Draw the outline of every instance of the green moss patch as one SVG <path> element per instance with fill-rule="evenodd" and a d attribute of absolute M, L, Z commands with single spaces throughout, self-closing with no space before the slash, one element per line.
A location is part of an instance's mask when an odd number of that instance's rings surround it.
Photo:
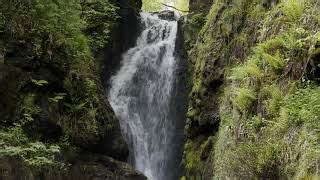
<path fill-rule="evenodd" d="M 210 124 L 215 120 L 209 115 L 219 112 L 220 120 L 220 127 L 216 135 L 217 128 L 208 133 L 217 137 L 212 151 L 213 161 L 210 165 L 204 165 L 205 160 L 185 157 L 185 160 L 190 162 L 189 167 L 199 166 L 193 170 L 201 172 L 204 167 L 212 168 L 213 178 L 218 179 L 230 178 L 249 179 L 269 178 L 274 179 L 288 178 L 299 179 L 320 175 L 317 169 L 319 162 L 319 128 L 319 87 L 314 74 L 317 69 L 314 62 L 317 58 L 318 37 L 320 24 L 319 17 L 319 3 L 313 0 L 297 1 L 287 0 L 270 2 L 266 1 L 222 1 L 215 1 L 200 32 L 196 44 L 189 53 L 190 63 L 193 69 L 192 83 L 193 87 L 190 94 L 188 117 L 188 121 L 186 126 L 187 134 L 198 128 L 199 124 Z M 193 138 L 187 142 L 193 141 L 194 154 L 200 154 L 202 141 Z M 219 81 L 223 81 L 222 86 L 216 85 Z M 185 149 L 188 149 L 187 143 Z M 202 136 L 201 132 L 198 136 Z"/>

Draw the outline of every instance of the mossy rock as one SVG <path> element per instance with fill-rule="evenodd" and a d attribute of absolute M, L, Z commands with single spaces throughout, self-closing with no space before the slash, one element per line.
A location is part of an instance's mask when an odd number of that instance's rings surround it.
<path fill-rule="evenodd" d="M 186 153 L 190 151 L 190 142 L 197 144 L 191 147 L 202 147 L 203 141 L 196 138 L 203 136 L 216 136 L 214 149 L 210 150 L 212 156 L 212 162 L 206 165 L 202 163 L 193 163 L 195 173 L 202 173 L 203 167 L 210 168 L 213 174 L 210 178 L 222 179 L 227 178 L 235 179 L 274 178 L 301 178 L 312 177 L 317 173 L 313 166 L 320 163 L 311 161 L 318 158 L 316 154 L 301 156 L 300 150 L 291 147 L 299 147 L 299 137 L 309 142 L 308 152 L 313 152 L 317 146 L 307 135 L 313 136 L 313 130 L 306 128 L 316 124 L 304 121 L 308 116 L 318 120 L 314 108 L 300 110 L 293 108 L 302 101 L 309 102 L 299 106 L 304 107 L 318 102 L 318 96 L 311 92 L 318 90 L 318 53 L 317 38 L 318 34 L 320 13 L 314 13 L 319 6 L 315 1 L 243 1 L 229 0 L 227 1 L 214 1 L 205 23 L 199 33 L 196 43 L 188 53 L 191 70 L 193 75 L 190 81 L 193 87 L 189 97 L 189 107 L 188 120 L 185 127 L 187 136 Z M 219 124 L 209 131 L 199 131 L 200 126 L 212 122 L 211 115 L 217 113 L 219 120 Z M 292 157 L 302 157 L 304 165 L 297 163 Z M 312 94 L 313 100 L 304 100 L 310 96 L 304 94 L 305 90 Z M 199 162 L 190 157 L 184 157 L 184 161 Z M 288 99 L 296 91 L 294 104 Z M 192 163 L 184 165 L 187 169 L 191 167 Z M 290 146 L 285 145 L 291 137 Z M 193 149 L 198 152 L 201 148 Z M 308 18 L 308 22 L 303 20 Z M 205 158 L 207 153 L 203 153 Z"/>

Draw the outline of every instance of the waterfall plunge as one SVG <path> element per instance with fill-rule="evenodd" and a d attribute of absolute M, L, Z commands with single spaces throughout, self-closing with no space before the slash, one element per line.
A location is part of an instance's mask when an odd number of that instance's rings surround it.
<path fill-rule="evenodd" d="M 109 100 L 118 118 L 119 118 L 122 131 L 126 138 L 128 143 L 130 152 L 129 161 L 136 169 L 142 172 L 151 180 L 169 180 L 178 178 L 179 166 L 181 155 L 183 137 L 183 133 L 177 122 L 178 112 L 174 96 L 179 93 L 176 87 L 178 79 L 176 76 L 178 62 L 174 55 L 177 33 L 177 21 L 172 21 L 162 20 L 156 15 L 145 13 L 141 13 L 141 21 L 143 30 L 138 38 L 135 46 L 123 54 L 121 67 L 117 74 L 111 77 L 111 88 L 108 95 Z"/>

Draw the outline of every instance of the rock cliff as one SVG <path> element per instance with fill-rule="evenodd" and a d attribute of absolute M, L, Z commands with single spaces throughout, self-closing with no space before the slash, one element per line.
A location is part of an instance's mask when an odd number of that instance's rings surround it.
<path fill-rule="evenodd" d="M 239 1 L 235 0 L 226 0 L 204 1 L 191 1 L 191 14 L 180 20 L 180 26 L 182 30 L 191 74 L 190 82 L 191 88 L 185 133 L 187 137 L 183 162 L 186 175 L 182 178 L 199 177 L 206 179 L 255 179 L 309 178 L 319 175 L 317 168 L 319 164 L 319 153 L 315 153 L 319 147 L 319 134 L 314 131 L 319 128 L 319 108 L 320 100 L 318 95 L 319 89 L 319 24 L 319 2 L 314 0 L 300 1 L 285 0 L 281 1 L 273 0 L 256 1 L 252 0 Z"/>
<path fill-rule="evenodd" d="M 116 179 L 146 179 L 143 175 L 124 163 L 128 155 L 128 147 L 121 133 L 119 123 L 105 95 L 105 88 L 103 76 L 104 69 L 102 65 L 112 64 L 113 59 L 122 51 L 116 51 L 112 57 L 100 52 L 118 48 L 119 33 L 125 34 L 125 27 L 129 22 L 135 26 L 138 11 L 141 7 L 141 1 L 81 1 L 81 3 L 64 1 L 25 1 L 19 0 L 13 2 L 1 1 L 0 6 L 0 129 L 0 177 L 7 179 L 18 179 L 26 177 L 30 179 Z M 128 32 L 122 41 L 132 38 Z M 131 43 L 121 43 L 126 45 Z"/>

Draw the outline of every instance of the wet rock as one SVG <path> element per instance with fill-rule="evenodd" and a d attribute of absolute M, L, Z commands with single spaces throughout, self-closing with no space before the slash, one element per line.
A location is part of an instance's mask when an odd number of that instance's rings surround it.
<path fill-rule="evenodd" d="M 210 0 L 190 0 L 189 4 L 190 4 L 189 6 L 190 12 L 208 12 L 210 10 L 211 4 L 213 4 L 214 1 Z"/>
<path fill-rule="evenodd" d="M 102 79 L 105 87 L 108 88 L 109 86 L 109 78 L 116 73 L 119 68 L 121 59 L 122 57 L 122 53 L 135 45 L 136 39 L 140 32 L 139 15 L 140 10 L 142 5 L 142 0 L 120 0 L 115 3 L 118 4 L 120 8 L 118 11 L 119 16 L 120 16 L 118 24 L 113 28 L 112 37 L 112 42 L 106 47 L 96 54 L 97 59 L 101 62 L 100 65 Z"/>
<path fill-rule="evenodd" d="M 316 45 L 314 50 L 313 55 L 311 59 L 311 63 L 307 66 L 307 70 L 308 74 L 307 75 L 308 79 L 310 79 L 316 81 L 318 83 L 320 83 L 320 40 Z"/>
<path fill-rule="evenodd" d="M 155 13 L 156 14 L 160 17 L 159 18 L 170 21 L 175 21 L 176 19 L 175 13 L 174 11 L 166 10 L 164 11 L 163 11 Z"/>

